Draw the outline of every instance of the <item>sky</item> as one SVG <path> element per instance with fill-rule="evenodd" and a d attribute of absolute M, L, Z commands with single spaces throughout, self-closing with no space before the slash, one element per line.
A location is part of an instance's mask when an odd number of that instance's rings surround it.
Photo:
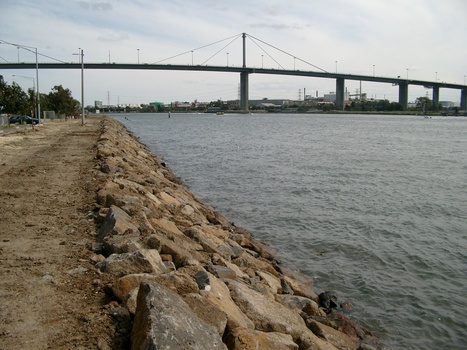
<path fill-rule="evenodd" d="M 78 49 L 83 49 L 85 62 L 195 64 L 242 66 L 242 33 L 246 33 L 246 60 L 249 67 L 284 69 L 313 70 L 321 69 L 330 72 L 394 77 L 465 84 L 467 72 L 467 0 L 457 0 L 217 0 L 0 0 L 0 41 L 37 48 L 39 62 L 79 62 Z M 94 101 L 101 101 L 105 104 L 137 104 L 153 102 L 236 100 L 239 96 L 239 73 L 229 73 L 122 70 L 84 70 L 84 105 L 94 105 Z M 335 90 L 335 81 L 330 79 L 251 74 L 249 78 L 249 99 L 303 99 L 303 94 L 321 96 Z M 81 70 L 39 70 L 39 88 L 41 93 L 49 93 L 56 84 L 70 89 L 74 98 L 81 101 Z M 362 92 L 371 98 L 398 101 L 398 87 L 390 84 L 362 82 Z M 0 43 L 0 62 L 35 62 L 35 54 L 23 48 Z M 35 70 L 8 70 L 0 68 L 0 73 L 8 84 L 15 82 L 25 90 L 32 87 Z M 432 97 L 432 90 L 409 85 L 409 102 L 421 96 Z M 440 101 L 460 101 L 460 90 L 440 89 Z M 360 87 L 359 82 L 346 81 L 346 88 L 353 95 Z"/>

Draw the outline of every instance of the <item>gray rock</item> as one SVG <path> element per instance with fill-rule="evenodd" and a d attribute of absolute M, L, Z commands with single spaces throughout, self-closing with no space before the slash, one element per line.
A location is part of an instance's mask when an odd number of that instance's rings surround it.
<path fill-rule="evenodd" d="M 144 273 L 163 273 L 166 269 L 157 251 L 147 249 L 145 250 L 140 250 L 132 253 L 114 254 L 111 255 L 102 262 L 97 264 L 96 267 L 102 272 L 106 272 L 115 276 L 120 277 L 131 274 Z"/>
<path fill-rule="evenodd" d="M 124 211 L 118 207 L 112 205 L 106 216 L 98 233 L 97 238 L 98 242 L 102 242 L 104 238 L 108 235 L 112 235 L 130 233 L 139 233 L 138 228 L 133 224 L 131 222 L 130 216 Z"/>
<path fill-rule="evenodd" d="M 210 283 L 209 275 L 204 271 L 199 271 L 195 276 L 196 283 L 197 283 L 200 290 L 203 290 L 210 291 L 211 288 Z"/>
<path fill-rule="evenodd" d="M 209 265 L 207 268 L 208 271 L 217 277 L 223 279 L 235 279 L 237 276 L 235 272 L 231 269 L 228 267 L 223 266 L 219 265 Z"/>
<path fill-rule="evenodd" d="M 190 308 L 181 297 L 169 289 L 158 284 L 146 282 L 142 282 L 138 292 L 137 305 L 132 333 L 132 349 L 160 349 L 183 350 L 192 349 L 196 350 L 217 349 L 227 350 L 215 328 L 201 320 Z"/>

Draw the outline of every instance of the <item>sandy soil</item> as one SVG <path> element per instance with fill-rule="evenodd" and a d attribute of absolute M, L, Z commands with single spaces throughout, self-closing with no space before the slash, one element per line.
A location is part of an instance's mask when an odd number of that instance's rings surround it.
<path fill-rule="evenodd" d="M 90 246 L 95 236 L 95 225 L 90 213 L 94 209 L 95 190 L 92 170 L 95 164 L 95 151 L 93 147 L 99 135 L 99 119 L 91 116 L 83 127 L 80 120 L 58 121 L 46 121 L 43 126 L 32 128 L 28 127 L 0 137 L 0 349 L 102 349 L 126 347 L 110 311 L 113 305 L 104 293 L 106 281 L 96 271 Z"/>

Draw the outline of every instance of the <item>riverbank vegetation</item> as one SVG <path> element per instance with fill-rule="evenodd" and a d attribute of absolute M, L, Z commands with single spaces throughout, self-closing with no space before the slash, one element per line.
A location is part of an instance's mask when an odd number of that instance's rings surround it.
<path fill-rule="evenodd" d="M 30 88 L 25 92 L 15 81 L 11 85 L 6 83 L 0 74 L 0 114 L 27 115 L 36 117 L 36 107 L 39 102 L 41 107 L 41 111 L 54 111 L 57 116 L 76 116 L 80 114 L 80 108 L 81 104 L 77 100 L 73 98 L 72 93 L 69 89 L 65 88 L 60 85 L 54 86 L 48 94 L 41 94 L 37 96 L 34 89 Z M 35 100 L 39 97 L 39 101 Z"/>

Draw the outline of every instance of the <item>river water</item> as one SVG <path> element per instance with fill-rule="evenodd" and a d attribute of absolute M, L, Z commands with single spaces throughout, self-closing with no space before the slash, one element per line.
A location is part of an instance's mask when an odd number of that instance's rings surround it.
<path fill-rule="evenodd" d="M 466 349 L 467 340 L 467 118 L 404 116 L 261 114 L 244 115 L 180 114 L 172 113 L 170 118 L 165 114 L 121 114 L 112 116 L 120 121 L 157 155 L 164 158 L 171 168 L 200 199 L 209 203 L 240 226 L 247 228 L 258 238 L 275 247 L 284 263 L 315 278 L 314 291 L 335 290 L 341 301 L 349 301 L 354 305 L 348 316 L 372 331 L 388 349 Z"/>

